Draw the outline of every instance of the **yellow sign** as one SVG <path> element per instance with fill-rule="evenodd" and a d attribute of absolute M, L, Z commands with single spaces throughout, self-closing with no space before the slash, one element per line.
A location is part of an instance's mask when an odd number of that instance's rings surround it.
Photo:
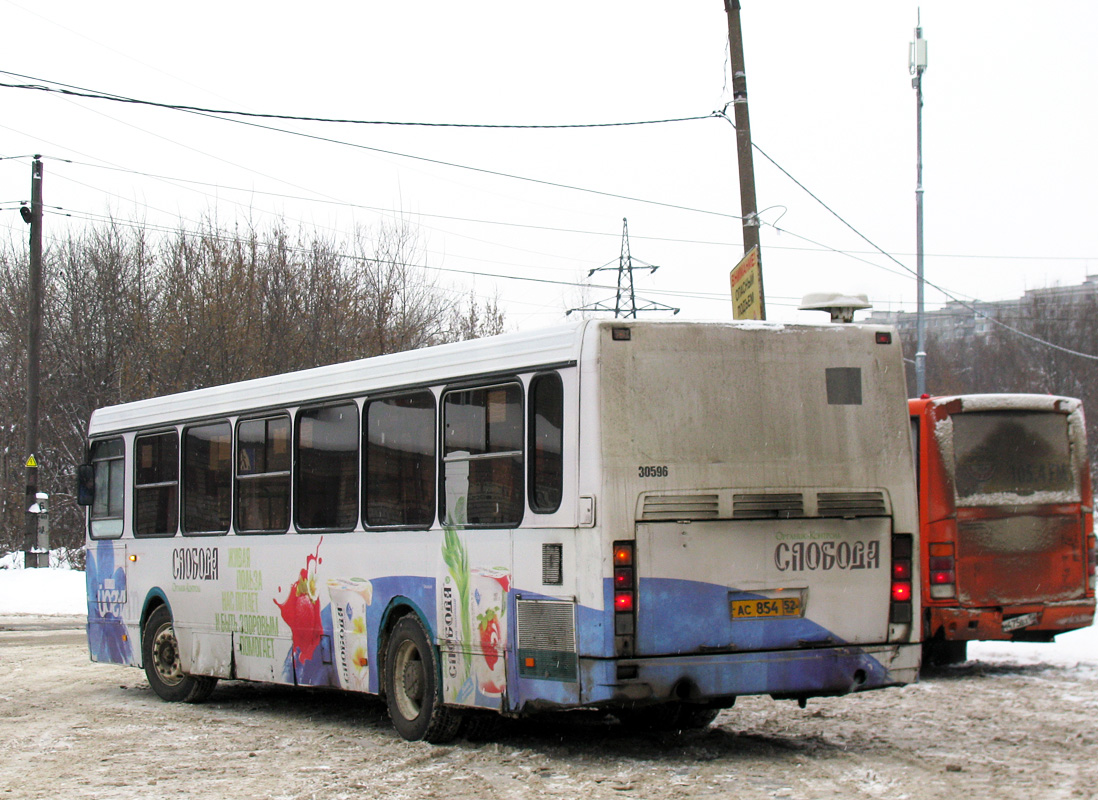
<path fill-rule="evenodd" d="M 754 247 L 730 273 L 730 278 L 733 308 L 733 319 L 738 320 L 762 320 L 761 278 L 759 265 L 758 248 Z"/>
<path fill-rule="evenodd" d="M 37 468 L 38 466 L 37 462 L 33 454 L 31 454 L 28 459 L 25 466 L 28 468 Z"/>

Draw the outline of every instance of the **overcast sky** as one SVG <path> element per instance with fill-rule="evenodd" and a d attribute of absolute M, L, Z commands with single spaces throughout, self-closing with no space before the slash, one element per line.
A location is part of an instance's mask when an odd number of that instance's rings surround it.
<path fill-rule="evenodd" d="M 613 289 L 579 289 L 591 268 L 618 264 L 623 218 L 628 218 L 632 256 L 661 270 L 635 273 L 637 294 L 696 319 L 731 319 L 728 273 L 742 253 L 734 128 L 719 117 L 646 126 L 556 130 L 505 130 L 393 127 L 254 120 L 248 125 L 171 110 L 0 87 L 0 237 L 26 239 L 17 202 L 29 199 L 30 153 L 44 154 L 47 238 L 106 215 L 172 227 L 214 214 L 222 225 L 285 223 L 339 239 L 402 214 L 420 228 L 426 265 L 448 290 L 500 297 L 511 328 L 536 328 L 562 321 L 568 308 L 614 297 Z M 908 49 L 919 12 L 930 59 L 924 82 L 925 251 L 927 280 L 962 298 L 1004 299 L 1041 286 L 1074 284 L 1098 269 L 1098 157 L 1094 146 L 1098 96 L 1098 3 L 1082 0 L 1034 4 L 1011 0 L 856 2 L 741 0 L 752 134 L 757 146 L 839 215 L 846 225 L 756 151 L 755 167 L 769 319 L 824 321 L 818 313 L 796 312 L 799 297 L 814 291 L 865 292 L 877 309 L 914 309 L 915 223 L 915 95 L 908 70 Z M 158 3 L 0 0 L 0 66 L 2 83 L 55 83 L 155 102 L 276 114 L 372 120 L 528 125 L 598 123 L 706 117 L 732 99 L 722 0 L 522 3 L 510 2 Z M 604 271 L 590 280 L 610 287 L 616 275 Z M 877 254 L 851 227 L 893 256 Z M 947 299 L 928 287 L 929 307 Z"/>

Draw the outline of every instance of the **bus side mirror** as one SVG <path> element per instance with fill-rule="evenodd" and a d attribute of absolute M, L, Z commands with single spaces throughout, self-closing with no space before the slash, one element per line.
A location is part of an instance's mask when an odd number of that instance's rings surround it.
<path fill-rule="evenodd" d="M 77 466 L 77 493 L 76 501 L 79 506 L 92 506 L 95 496 L 95 467 L 91 464 L 83 464 Z"/>

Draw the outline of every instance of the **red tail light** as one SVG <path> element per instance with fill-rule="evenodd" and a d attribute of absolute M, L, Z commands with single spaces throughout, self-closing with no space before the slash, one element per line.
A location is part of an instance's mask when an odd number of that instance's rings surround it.
<path fill-rule="evenodd" d="M 913 598 L 912 569 L 912 556 L 913 546 L 912 537 L 907 534 L 894 534 L 892 538 L 891 587 L 891 600 L 889 622 L 897 624 L 910 624 L 913 620 L 912 602 Z"/>
<path fill-rule="evenodd" d="M 945 542 L 929 543 L 929 554 L 928 565 L 930 589 L 930 597 L 934 599 L 953 598 L 956 593 L 956 570 L 953 543 Z"/>
<path fill-rule="evenodd" d="M 636 630 L 636 587 L 637 589 L 634 542 L 630 541 L 620 541 L 613 544 L 612 558 L 613 562 L 613 593 L 615 648 L 617 655 L 630 657 L 633 653 L 633 640 Z"/>

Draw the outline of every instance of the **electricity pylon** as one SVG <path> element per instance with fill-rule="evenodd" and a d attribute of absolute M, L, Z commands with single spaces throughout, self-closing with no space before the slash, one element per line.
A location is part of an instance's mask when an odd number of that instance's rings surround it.
<path fill-rule="evenodd" d="M 612 311 L 615 317 L 637 318 L 638 312 L 659 311 L 669 311 L 677 315 L 681 309 L 639 297 L 641 305 L 639 307 L 634 287 L 633 273 L 634 267 L 629 244 L 627 219 L 623 218 L 622 246 L 617 267 L 609 265 L 592 269 L 588 272 L 588 278 L 601 271 L 617 270 L 617 293 L 611 305 L 609 300 L 600 301 L 578 308 L 568 309 L 568 316 L 574 311 Z M 646 269 L 651 273 L 660 267 L 646 263 L 638 269 Z"/>

